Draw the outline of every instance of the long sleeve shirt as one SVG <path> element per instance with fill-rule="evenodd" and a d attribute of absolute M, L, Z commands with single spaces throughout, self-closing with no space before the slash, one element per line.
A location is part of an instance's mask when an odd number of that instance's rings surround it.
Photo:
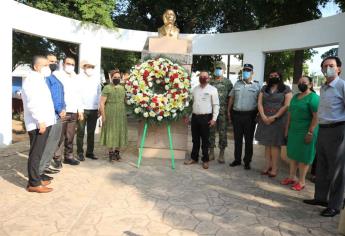
<path fill-rule="evenodd" d="M 59 114 L 64 110 L 66 109 L 66 106 L 64 98 L 64 91 L 63 84 L 57 79 L 55 75 L 54 76 L 53 74 L 47 77 L 46 78 L 46 82 L 50 90 L 52 99 L 54 106 L 56 117 L 59 118 Z"/>
<path fill-rule="evenodd" d="M 193 113 L 198 115 L 205 114 L 211 114 L 212 112 L 212 120 L 216 121 L 219 113 L 219 100 L 218 93 L 216 88 L 208 84 L 203 88 L 199 85 L 195 87 L 192 91 L 193 101 Z"/>
<path fill-rule="evenodd" d="M 59 80 L 63 85 L 64 91 L 64 95 L 66 107 L 66 112 L 68 113 L 72 113 L 83 112 L 81 90 L 81 85 L 78 81 L 77 75 L 73 72 L 72 74 L 68 74 L 64 71 L 63 70 L 59 71 L 56 71 L 53 73 Z"/>
<path fill-rule="evenodd" d="M 101 88 L 100 79 L 96 76 L 88 76 L 83 72 L 81 72 L 78 76 L 78 82 L 81 89 L 81 96 L 82 108 L 88 110 L 98 110 L 99 106 L 99 102 L 101 93 Z"/>
<path fill-rule="evenodd" d="M 50 91 L 45 80 L 44 76 L 37 72 L 33 71 L 23 80 L 22 91 L 22 96 L 24 112 L 24 120 L 27 131 L 38 129 L 40 123 L 44 123 L 48 127 L 56 123 L 54 107 Z"/>

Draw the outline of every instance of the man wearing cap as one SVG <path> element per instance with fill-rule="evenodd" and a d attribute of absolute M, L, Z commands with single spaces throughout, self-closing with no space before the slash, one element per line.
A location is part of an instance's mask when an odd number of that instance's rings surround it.
<path fill-rule="evenodd" d="M 85 131 L 85 126 L 87 126 L 87 145 L 85 157 L 96 160 L 97 158 L 94 153 L 94 135 L 98 117 L 99 102 L 100 98 L 101 90 L 101 84 L 100 75 L 94 75 L 95 67 L 95 63 L 91 61 L 85 60 L 81 60 L 81 71 L 78 77 L 79 82 L 81 87 L 81 92 L 82 104 L 84 119 L 78 121 L 77 132 L 77 154 L 80 161 L 85 161 L 84 154 L 83 143 Z"/>
<path fill-rule="evenodd" d="M 249 64 L 244 64 L 242 72 L 242 79 L 237 81 L 234 86 L 229 95 L 228 112 L 229 121 L 230 119 L 233 123 L 234 137 L 235 143 L 234 154 L 235 160 L 230 164 L 231 168 L 241 164 L 242 160 L 242 151 L 243 135 L 245 139 L 245 154 L 243 159 L 245 166 L 243 167 L 247 170 L 251 169 L 250 164 L 252 159 L 253 151 L 253 141 L 256 122 L 255 121 L 258 112 L 257 107 L 257 101 L 260 90 L 260 86 L 258 81 L 253 80 L 253 65 Z"/>
<path fill-rule="evenodd" d="M 225 64 L 221 61 L 217 61 L 214 65 L 214 78 L 210 80 L 210 85 L 214 86 L 218 90 L 219 102 L 220 108 L 216 126 L 210 128 L 210 142 L 209 159 L 214 161 L 215 157 L 214 153 L 216 134 L 217 129 L 219 133 L 219 146 L 220 151 L 219 153 L 218 162 L 222 164 L 225 163 L 224 158 L 224 151 L 227 146 L 227 135 L 228 119 L 227 115 L 228 99 L 229 94 L 233 86 L 229 79 L 222 77 L 225 69 Z"/>

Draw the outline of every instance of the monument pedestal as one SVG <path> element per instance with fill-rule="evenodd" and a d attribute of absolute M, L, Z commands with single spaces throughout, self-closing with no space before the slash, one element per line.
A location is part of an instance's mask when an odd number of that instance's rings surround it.
<path fill-rule="evenodd" d="M 167 37 L 149 37 L 146 43 L 142 55 L 142 60 L 146 60 L 150 58 L 165 57 L 181 65 L 186 69 L 188 73 L 191 73 L 192 58 L 191 49 L 191 41 L 184 39 L 175 39 Z M 148 126 L 146 137 L 142 152 L 142 157 L 149 158 L 171 158 L 171 155 L 167 124 L 163 123 L 160 125 L 155 125 L 153 124 Z M 188 148 L 188 125 L 182 120 L 171 123 L 171 129 L 172 145 L 175 159 L 185 159 Z M 145 122 L 141 121 L 138 128 L 138 138 L 137 146 L 140 153 L 140 146 L 142 138 Z"/>

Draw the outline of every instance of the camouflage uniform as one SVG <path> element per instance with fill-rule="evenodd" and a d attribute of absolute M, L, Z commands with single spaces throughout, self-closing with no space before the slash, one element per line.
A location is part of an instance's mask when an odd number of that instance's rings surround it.
<path fill-rule="evenodd" d="M 218 130 L 219 134 L 219 146 L 217 146 L 221 149 L 225 149 L 226 146 L 227 148 L 227 137 L 228 117 L 227 113 L 228 101 L 228 96 L 233 86 L 230 80 L 226 78 L 224 78 L 220 80 L 212 79 L 210 81 L 210 85 L 216 87 L 218 91 L 220 107 L 219 114 L 217 118 L 217 122 L 216 126 L 210 128 L 210 140 L 209 138 L 210 143 L 210 148 L 214 148 L 216 147 L 215 142 L 216 134 L 216 130 Z"/>

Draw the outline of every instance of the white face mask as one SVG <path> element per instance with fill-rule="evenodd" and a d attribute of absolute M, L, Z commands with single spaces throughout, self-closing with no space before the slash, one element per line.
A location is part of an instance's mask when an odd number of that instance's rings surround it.
<path fill-rule="evenodd" d="M 75 67 L 71 65 L 66 65 L 64 69 L 66 73 L 70 74 L 74 72 Z"/>
<path fill-rule="evenodd" d="M 43 68 L 42 66 L 40 73 L 45 77 L 47 77 L 51 75 L 51 71 L 49 67 L 50 66 L 44 66 Z"/>
<path fill-rule="evenodd" d="M 89 68 L 85 69 L 85 71 L 86 75 L 91 76 L 94 74 L 94 69 L 92 68 Z"/>
<path fill-rule="evenodd" d="M 325 76 L 325 77 L 330 78 L 338 77 L 337 76 L 336 68 L 334 67 L 330 67 L 328 66 L 326 70 L 323 71 L 323 72 Z"/>

